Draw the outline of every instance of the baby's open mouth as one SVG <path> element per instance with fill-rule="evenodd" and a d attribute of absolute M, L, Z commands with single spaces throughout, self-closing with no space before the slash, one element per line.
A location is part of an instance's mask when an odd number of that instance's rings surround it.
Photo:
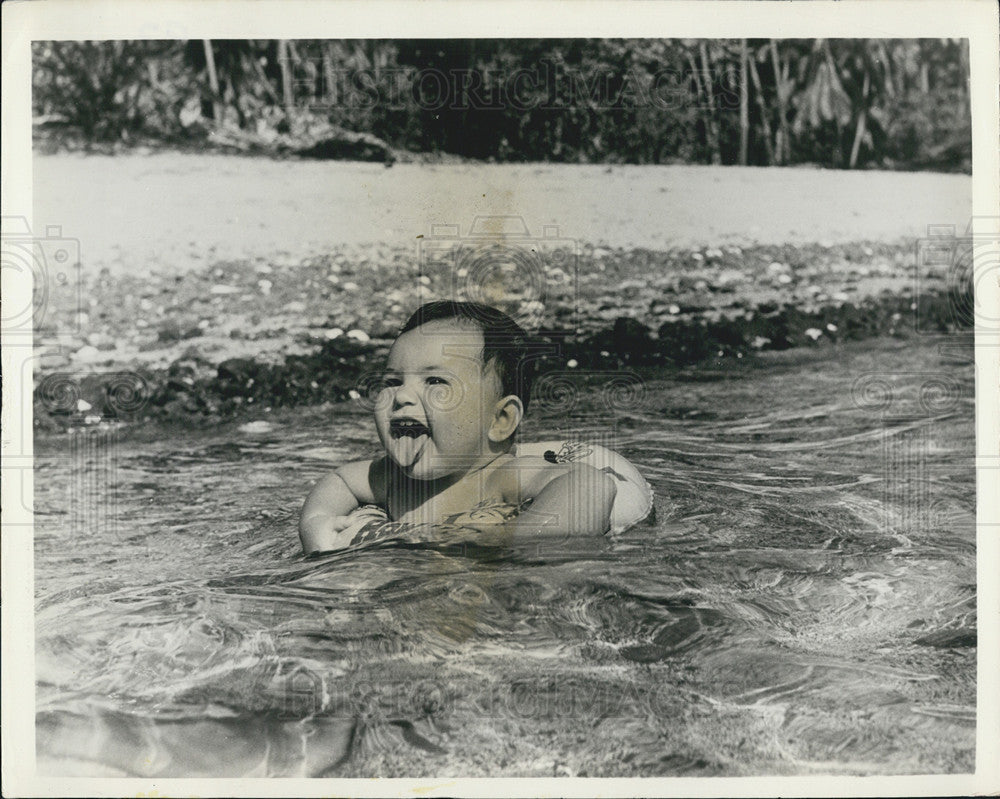
<path fill-rule="evenodd" d="M 390 448 L 394 460 L 405 469 L 412 468 L 420 458 L 425 446 L 429 440 L 429 428 L 423 423 L 415 419 L 403 417 L 390 420 L 389 430 L 392 443 Z"/>
<path fill-rule="evenodd" d="M 390 420 L 390 432 L 393 438 L 411 437 L 416 438 L 422 435 L 429 434 L 429 428 L 422 423 L 414 419 L 404 418 Z"/>

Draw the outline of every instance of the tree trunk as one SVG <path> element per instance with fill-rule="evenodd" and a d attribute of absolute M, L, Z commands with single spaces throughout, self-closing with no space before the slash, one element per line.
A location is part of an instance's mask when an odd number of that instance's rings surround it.
<path fill-rule="evenodd" d="M 337 104 L 338 101 L 336 79 L 333 66 L 333 62 L 328 48 L 324 47 L 322 57 L 323 75 L 325 83 L 323 95 L 325 101 L 332 106 Z"/>
<path fill-rule="evenodd" d="M 287 120 L 291 123 L 294 107 L 294 100 L 292 88 L 292 79 L 287 40 L 278 40 L 278 61 L 281 69 L 282 79 L 282 93 L 284 106 Z"/>
<path fill-rule="evenodd" d="M 772 133 L 770 123 L 768 118 L 769 114 L 765 103 L 760 80 L 753 58 L 748 59 L 749 73 L 754 85 L 755 97 L 761 113 L 761 122 L 763 130 L 764 142 L 769 165 L 775 165 L 775 154 L 772 139 Z"/>
<path fill-rule="evenodd" d="M 867 72 L 864 77 L 862 94 L 861 107 L 858 112 L 856 130 L 849 161 L 849 168 L 854 169 L 856 166 L 860 148 L 866 129 L 868 107 L 868 97 L 870 86 L 870 78 Z"/>
<path fill-rule="evenodd" d="M 786 160 L 786 155 L 790 154 L 790 140 L 787 117 L 787 98 L 785 92 L 785 78 L 787 74 L 781 68 L 777 45 L 774 39 L 770 39 L 770 51 L 775 80 L 777 94 L 779 117 L 779 127 L 776 144 L 776 156 L 778 164 L 784 164 Z"/>
<path fill-rule="evenodd" d="M 706 97 L 708 105 L 707 133 L 708 143 L 711 154 L 711 161 L 713 165 L 718 165 L 722 162 L 717 123 L 715 116 L 715 106 L 711 76 L 710 63 L 708 57 L 707 47 L 704 40 L 698 42 L 703 72 L 709 82 L 706 88 Z"/>
<path fill-rule="evenodd" d="M 212 46 L 211 40 L 205 39 L 203 44 L 209 81 L 209 85 L 212 96 L 213 112 L 214 121 L 216 126 L 221 126 L 222 122 L 222 110 L 220 102 L 220 90 Z"/>
<path fill-rule="evenodd" d="M 748 152 L 749 122 L 749 113 L 748 109 L 749 101 L 747 40 L 741 38 L 740 55 L 741 59 L 740 68 L 740 144 L 739 163 L 744 166 L 747 164 Z"/>

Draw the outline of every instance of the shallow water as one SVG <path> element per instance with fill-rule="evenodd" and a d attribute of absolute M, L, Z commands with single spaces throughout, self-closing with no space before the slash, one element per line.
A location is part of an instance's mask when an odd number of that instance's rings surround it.
<path fill-rule="evenodd" d="M 37 748 L 40 774 L 424 776 L 596 776 L 931 773 L 972 771 L 975 762 L 975 502 L 972 351 L 912 340 L 772 354 L 756 368 L 740 363 L 644 377 L 642 390 L 607 393 L 598 375 L 537 401 L 524 437 L 529 441 L 593 431 L 640 467 L 656 493 L 656 519 L 608 540 L 497 548 L 381 543 L 308 561 L 299 554 L 294 521 L 308 485 L 335 462 L 368 454 L 376 438 L 367 414 L 351 406 L 264 413 L 270 424 L 247 429 L 90 431 L 36 442 Z"/>

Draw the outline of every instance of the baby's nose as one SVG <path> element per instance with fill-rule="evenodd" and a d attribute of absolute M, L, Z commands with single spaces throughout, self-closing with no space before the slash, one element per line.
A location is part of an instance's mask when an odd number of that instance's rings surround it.
<path fill-rule="evenodd" d="M 413 389 L 409 384 L 404 383 L 394 392 L 393 401 L 394 408 L 404 407 L 405 406 L 415 404 L 417 400 L 416 394 Z"/>

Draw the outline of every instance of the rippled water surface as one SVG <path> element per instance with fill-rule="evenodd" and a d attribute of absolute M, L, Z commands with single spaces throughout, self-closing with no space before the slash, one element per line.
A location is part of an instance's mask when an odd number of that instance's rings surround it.
<path fill-rule="evenodd" d="M 598 377 L 537 403 L 524 437 L 542 439 L 599 430 L 649 478 L 656 495 L 656 519 L 609 540 L 507 549 L 384 543 L 307 561 L 299 553 L 295 517 L 308 486 L 334 462 L 368 455 L 376 441 L 372 424 L 361 410 L 349 406 L 268 413 L 269 427 L 95 432 L 36 441 L 37 746 L 40 773 L 129 775 L 536 776 L 839 774 L 961 772 L 975 767 L 975 480 L 971 349 L 940 352 L 933 343 L 888 341 L 859 347 L 777 354 L 755 369 L 742 364 L 645 377 L 645 391 L 605 404 Z"/>

